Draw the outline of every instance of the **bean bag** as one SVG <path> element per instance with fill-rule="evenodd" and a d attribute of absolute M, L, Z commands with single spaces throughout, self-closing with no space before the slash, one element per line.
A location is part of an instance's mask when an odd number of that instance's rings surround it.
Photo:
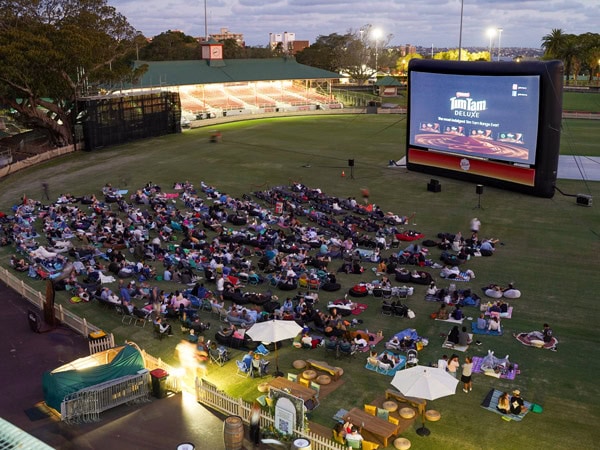
<path fill-rule="evenodd" d="M 366 286 L 358 284 L 349 289 L 349 295 L 353 297 L 365 297 L 368 295 L 368 291 L 366 287 Z"/>
<path fill-rule="evenodd" d="M 297 289 L 298 286 L 297 283 L 293 282 L 283 282 L 283 281 L 278 283 L 277 287 L 281 290 L 285 291 L 289 291 Z"/>
<path fill-rule="evenodd" d="M 247 223 L 247 218 L 244 216 L 240 216 L 232 214 L 227 217 L 227 220 L 234 225 L 240 226 L 248 224 Z"/>
<path fill-rule="evenodd" d="M 428 272 L 420 271 L 416 273 L 418 273 L 419 277 L 416 277 L 411 275 L 410 278 L 410 283 L 418 284 L 423 285 L 428 285 L 430 284 L 432 280 L 432 276 Z"/>
<path fill-rule="evenodd" d="M 405 270 L 396 270 L 395 275 L 395 280 L 399 282 L 406 283 L 411 281 L 411 279 L 410 272 Z"/>
<path fill-rule="evenodd" d="M 341 289 L 341 284 L 339 283 L 333 283 L 329 282 L 327 283 L 326 283 L 321 286 L 321 290 L 328 292 L 332 292 L 337 291 Z"/>
<path fill-rule="evenodd" d="M 422 239 L 426 236 L 424 234 L 417 231 L 410 230 L 404 231 L 406 232 L 396 234 L 396 239 L 403 241 L 413 241 L 421 239 Z"/>
<path fill-rule="evenodd" d="M 516 299 L 521 297 L 521 293 L 519 290 L 515 289 L 508 289 L 503 292 L 503 296 L 510 299 Z"/>
<path fill-rule="evenodd" d="M 503 292 L 495 289 L 493 289 L 488 288 L 484 290 L 484 294 L 488 297 L 494 298 L 497 299 L 501 298 L 503 296 Z"/>

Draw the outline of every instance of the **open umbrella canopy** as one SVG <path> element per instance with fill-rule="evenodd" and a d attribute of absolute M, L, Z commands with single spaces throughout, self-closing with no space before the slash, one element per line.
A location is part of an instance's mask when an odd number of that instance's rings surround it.
<path fill-rule="evenodd" d="M 302 327 L 298 325 L 295 321 L 283 320 L 269 320 L 271 321 L 259 322 L 253 325 L 246 333 L 252 340 L 267 343 L 279 342 L 288 339 L 294 338 L 302 331 Z"/>
<path fill-rule="evenodd" d="M 418 365 L 417 366 L 396 372 L 391 384 L 405 396 L 414 397 L 429 400 L 434 400 L 438 398 L 455 394 L 456 387 L 459 381 L 442 369 Z"/>

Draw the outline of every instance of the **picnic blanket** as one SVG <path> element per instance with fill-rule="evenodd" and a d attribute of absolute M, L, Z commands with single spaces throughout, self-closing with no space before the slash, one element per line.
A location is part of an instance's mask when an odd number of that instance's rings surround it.
<path fill-rule="evenodd" d="M 481 329 L 477 328 L 477 324 L 476 322 L 472 322 L 471 324 L 472 332 L 475 334 L 487 335 L 492 336 L 500 336 L 503 334 L 502 329 L 501 327 L 499 331 L 493 331 L 486 329 Z"/>
<path fill-rule="evenodd" d="M 499 313 L 499 315 L 498 317 L 502 319 L 504 318 L 508 319 L 512 318 L 513 307 L 511 306 L 509 306 L 507 312 L 505 313 Z M 488 309 L 485 313 L 485 316 L 490 316 L 492 315 Z"/>
<path fill-rule="evenodd" d="M 387 350 L 380 353 L 376 358 L 378 361 L 382 358 L 384 353 L 387 353 L 389 358 L 399 359 L 395 366 L 389 369 L 385 370 L 380 367 L 380 366 L 369 363 L 369 358 L 367 358 L 367 362 L 365 368 L 376 372 L 382 374 L 389 376 L 394 376 L 397 371 L 404 367 L 407 358 L 403 355 L 398 355 Z"/>
<path fill-rule="evenodd" d="M 369 305 L 355 302 L 353 304 L 354 308 L 350 311 L 352 315 L 357 315 L 363 312 L 367 309 L 368 306 Z M 333 301 L 332 305 L 344 305 L 344 300 L 339 300 Z"/>
<path fill-rule="evenodd" d="M 370 332 L 368 333 L 363 330 L 357 330 L 351 332 L 352 339 L 359 334 L 360 334 L 367 340 L 369 345 L 365 347 L 358 348 L 359 351 L 365 352 L 369 351 L 371 347 L 376 345 L 378 343 L 383 339 L 383 335 L 379 336 L 375 333 Z"/>
<path fill-rule="evenodd" d="M 555 349 L 558 343 L 557 338 L 553 337 L 549 342 L 545 342 L 542 340 L 532 339 L 529 333 L 520 333 L 513 336 L 520 342 L 525 345 L 539 348 L 550 349 L 550 350 Z"/>
<path fill-rule="evenodd" d="M 507 420 L 521 421 L 526 414 L 531 410 L 532 405 L 530 402 L 524 401 L 524 405 L 528 408 L 524 413 L 519 415 L 511 414 L 505 414 L 497 410 L 496 406 L 499 398 L 503 392 L 496 389 L 491 389 L 488 393 L 481 404 L 481 407 L 488 410 L 500 415 Z"/>
<path fill-rule="evenodd" d="M 482 370 L 482 364 L 485 358 L 477 356 L 473 356 L 472 360 L 473 364 L 473 368 L 472 369 L 473 373 L 483 373 L 486 375 L 498 378 L 511 380 L 515 379 L 516 375 L 520 373 L 519 367 L 517 363 L 511 364 L 508 368 L 501 370 L 497 371 L 493 369 Z"/>
<path fill-rule="evenodd" d="M 435 320 L 438 321 L 446 322 L 450 323 L 461 324 L 463 323 L 464 317 L 462 319 L 458 320 L 451 317 L 449 317 L 449 318 L 445 320 L 436 318 Z"/>
<path fill-rule="evenodd" d="M 469 345 L 462 345 L 456 344 L 450 341 L 449 340 L 448 338 L 451 332 L 450 330 L 446 335 L 444 341 L 441 348 L 456 350 L 456 351 L 465 352 L 469 349 Z M 473 333 L 468 333 L 469 338 L 468 342 L 473 342 Z"/>

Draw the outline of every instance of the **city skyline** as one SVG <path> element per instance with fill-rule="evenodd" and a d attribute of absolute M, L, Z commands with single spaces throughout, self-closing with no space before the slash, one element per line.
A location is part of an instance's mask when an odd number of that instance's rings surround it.
<path fill-rule="evenodd" d="M 459 39 L 461 0 L 422 0 L 410 3 L 391 0 L 381 0 L 375 3 L 353 0 L 284 0 L 267 3 L 260 0 L 205 0 L 127 0 L 106 0 L 126 17 L 131 25 L 149 38 L 169 30 L 179 30 L 190 36 L 205 36 L 205 4 L 208 35 L 218 33 L 223 27 L 234 33 L 243 33 L 246 44 L 252 46 L 268 46 L 270 33 L 294 32 L 297 40 L 308 40 L 312 45 L 319 35 L 342 34 L 369 24 L 381 30 L 383 35 L 394 35 L 388 45 L 412 44 L 417 46 L 458 48 Z M 596 0 L 575 0 L 569 3 L 559 0 L 464 0 L 462 47 L 487 47 L 490 42 L 489 29 L 502 29 L 500 46 L 540 48 L 543 37 L 556 28 L 570 34 L 580 34 L 597 31 L 600 14 L 600 3 Z M 492 46 L 497 47 L 499 33 L 492 37 Z"/>

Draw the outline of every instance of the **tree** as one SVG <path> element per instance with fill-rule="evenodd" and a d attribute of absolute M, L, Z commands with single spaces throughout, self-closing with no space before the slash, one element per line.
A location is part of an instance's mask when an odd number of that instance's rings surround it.
<path fill-rule="evenodd" d="M 412 53 L 398 59 L 396 63 L 396 69 L 399 74 L 406 75 L 407 71 L 408 71 L 408 67 L 410 60 L 415 59 L 423 59 L 423 56 L 417 53 Z"/>
<path fill-rule="evenodd" d="M 77 112 L 76 103 L 78 97 L 98 92 L 99 85 L 117 82 L 125 79 L 132 81 L 141 73 L 133 71 L 130 62 L 135 56 L 135 42 L 140 36 L 129 24 L 126 19 L 104 0 L 0 0 L 0 68 L 0 102 L 16 111 L 18 119 L 29 126 L 47 130 L 54 144 L 65 145 L 73 142 L 73 123 Z"/>
<path fill-rule="evenodd" d="M 296 58 L 299 63 L 335 72 L 339 72 L 343 67 L 343 55 L 350 40 L 350 36 L 334 33 L 327 36 L 318 36 L 315 43 L 296 54 Z"/>
<path fill-rule="evenodd" d="M 197 60 L 201 58 L 201 52 L 199 44 L 194 37 L 186 35 L 179 31 L 171 31 L 169 30 L 154 37 L 151 42 L 144 46 L 139 53 L 140 60 L 157 61 L 192 60 Z"/>
<path fill-rule="evenodd" d="M 545 56 L 549 58 L 555 58 L 560 59 L 562 56 L 563 49 L 566 43 L 567 37 L 561 29 L 552 29 L 551 33 L 546 35 L 542 39 L 542 46 L 545 51 Z"/>
<path fill-rule="evenodd" d="M 344 36 L 334 33 L 327 36 L 319 36 L 314 44 L 295 55 L 297 62 L 335 72 L 345 73 L 358 83 L 362 84 L 376 73 L 375 64 L 375 55 L 376 45 L 380 52 L 382 63 L 389 65 L 391 60 L 390 53 L 383 51 L 393 35 L 389 35 L 376 41 L 373 35 L 371 25 L 366 25 L 358 30 L 349 30 Z"/>

